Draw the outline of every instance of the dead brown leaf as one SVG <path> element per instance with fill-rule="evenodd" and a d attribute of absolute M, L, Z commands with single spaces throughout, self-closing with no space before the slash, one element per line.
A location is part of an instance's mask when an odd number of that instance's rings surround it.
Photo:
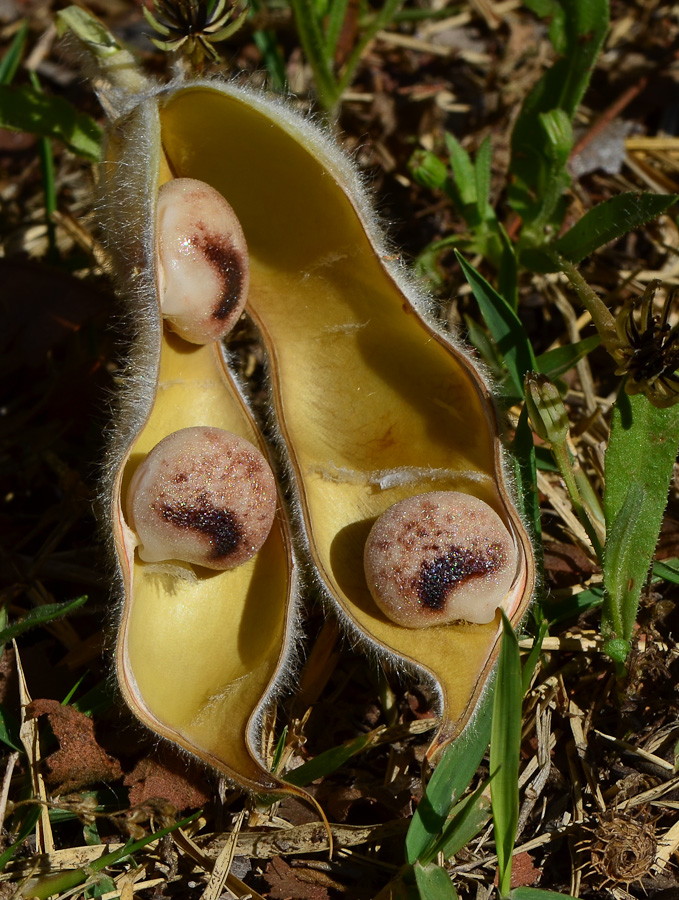
<path fill-rule="evenodd" d="M 124 784 L 130 788 L 129 799 L 131 806 L 139 806 L 150 800 L 161 798 L 174 806 L 179 811 L 203 806 L 209 801 L 211 794 L 200 767 L 186 759 L 162 750 L 157 758 L 147 757 L 140 760 L 129 774 L 125 775 Z"/>
<path fill-rule="evenodd" d="M 271 889 L 263 895 L 272 900 L 314 900 L 331 900 L 327 887 L 334 887 L 338 885 L 324 873 L 309 869 L 294 869 L 281 858 L 274 858 L 268 865 L 264 877 Z"/>
<path fill-rule="evenodd" d="M 46 715 L 60 748 L 44 758 L 45 782 L 54 794 L 64 794 L 77 791 L 98 781 L 112 781 L 121 778 L 123 773 L 118 761 L 106 753 L 98 743 L 94 733 L 94 723 L 91 719 L 71 706 L 63 706 L 58 700 L 40 699 L 31 702 L 27 708 L 27 714 L 31 719 Z"/>

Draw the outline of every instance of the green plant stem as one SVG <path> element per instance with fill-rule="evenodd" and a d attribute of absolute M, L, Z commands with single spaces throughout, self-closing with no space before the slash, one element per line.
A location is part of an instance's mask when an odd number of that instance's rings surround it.
<path fill-rule="evenodd" d="M 595 325 L 607 350 L 611 353 L 619 347 L 619 341 L 613 315 L 601 299 L 589 285 L 572 262 L 557 254 L 556 261 L 562 272 L 566 275 L 576 292 L 581 303 L 590 314 Z"/>
<path fill-rule="evenodd" d="M 574 465 L 567 446 L 564 442 L 552 444 L 552 451 L 569 494 L 575 511 L 591 542 L 599 561 L 603 560 L 603 547 L 595 526 L 582 500 L 574 472 Z"/>
<path fill-rule="evenodd" d="M 404 0 L 387 0 L 374 18 L 372 22 L 366 29 L 356 46 L 346 61 L 343 73 L 339 80 L 337 88 L 337 101 L 350 84 L 357 66 L 367 45 L 373 40 L 378 31 L 386 27 L 396 14 Z"/>
<path fill-rule="evenodd" d="M 593 523 L 603 543 L 605 537 L 605 517 L 602 504 L 600 498 L 592 486 L 591 482 L 587 474 L 576 459 L 573 469 L 575 480 L 586 508 L 591 515 Z M 596 526 L 598 522 L 601 527 Z"/>
<path fill-rule="evenodd" d="M 332 70 L 332 61 L 329 57 L 314 4 L 309 0 L 291 0 L 291 5 L 294 13 L 298 35 L 308 61 L 313 71 L 319 100 L 326 113 L 330 114 L 335 107 L 341 93 Z"/>

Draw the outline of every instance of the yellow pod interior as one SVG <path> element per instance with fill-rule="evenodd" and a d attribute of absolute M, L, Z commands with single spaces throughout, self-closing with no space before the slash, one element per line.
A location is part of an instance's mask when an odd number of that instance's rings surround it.
<path fill-rule="evenodd" d="M 500 618 L 485 626 L 461 622 L 415 630 L 394 624 L 379 611 L 368 590 L 363 571 L 363 547 L 371 525 L 384 510 L 405 497 L 433 490 L 459 490 L 484 500 L 499 514 L 515 539 L 519 555 L 516 576 L 504 606 L 515 625 L 525 611 L 532 587 L 531 546 L 505 488 L 495 416 L 488 390 L 469 361 L 417 311 L 418 301 L 385 261 L 363 200 L 354 198 L 346 161 L 310 128 L 276 106 L 229 87 L 198 85 L 168 93 L 160 102 L 161 140 L 173 176 L 203 179 L 223 194 L 240 218 L 250 252 L 251 288 L 247 306 L 261 331 L 270 358 L 273 399 L 279 427 L 289 453 L 311 557 L 330 592 L 354 628 L 382 648 L 431 673 L 441 687 L 444 722 L 438 745 L 458 733 L 472 712 L 497 652 Z"/>

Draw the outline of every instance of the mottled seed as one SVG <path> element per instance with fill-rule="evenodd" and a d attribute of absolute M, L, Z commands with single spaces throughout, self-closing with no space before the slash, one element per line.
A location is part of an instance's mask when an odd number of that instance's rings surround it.
<path fill-rule="evenodd" d="M 386 510 L 375 523 L 366 542 L 364 560 L 367 583 L 376 604 L 388 618 L 400 625 L 416 628 L 462 620 L 475 623 L 487 623 L 493 620 L 497 608 L 502 606 L 511 586 L 517 566 L 517 551 L 511 535 L 498 515 L 489 505 L 475 497 L 458 492 L 431 492 L 406 499 Z"/>
<path fill-rule="evenodd" d="M 178 178 L 163 185 L 159 190 L 157 208 L 157 241 L 159 293 L 162 313 L 174 331 L 190 343 L 205 344 L 223 338 L 231 329 L 241 314 L 246 301 L 249 283 L 249 267 L 247 247 L 241 226 L 233 210 L 221 194 L 207 184 L 196 179 Z"/>
<path fill-rule="evenodd" d="M 131 481 L 127 496 L 127 519 L 139 538 L 138 554 L 143 561 L 152 562 L 174 559 L 214 569 L 228 569 L 242 564 L 259 550 L 269 534 L 275 513 L 276 491 L 273 473 L 260 451 L 242 437 L 217 428 L 199 426 L 180 430 L 169 435 L 156 445 L 137 469 Z"/>

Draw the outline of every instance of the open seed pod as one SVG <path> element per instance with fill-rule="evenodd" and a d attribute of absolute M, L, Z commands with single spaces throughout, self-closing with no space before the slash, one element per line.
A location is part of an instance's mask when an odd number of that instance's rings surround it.
<path fill-rule="evenodd" d="M 137 332 L 111 454 L 111 520 L 123 594 L 116 650 L 117 673 L 125 701 L 143 723 L 253 791 L 281 790 L 281 782 L 267 771 L 261 745 L 261 721 L 266 705 L 290 671 L 296 621 L 297 571 L 289 540 L 287 520 L 277 499 L 274 479 L 258 448 L 261 440 L 226 364 L 220 342 L 197 344 L 181 337 L 162 323 L 156 206 L 160 185 L 170 177 L 162 153 L 157 105 L 154 100 L 141 103 L 117 122 L 111 132 L 101 176 L 107 231 L 123 293 L 129 299 L 129 317 Z M 232 498 L 233 486 L 226 482 L 232 471 L 253 481 L 248 496 Z M 155 527 L 180 533 L 159 550 Z M 279 509 L 271 527 L 275 504 Z M 188 551 L 182 541 L 191 538 Z"/>
<path fill-rule="evenodd" d="M 390 507 L 413 496 L 439 492 L 467 495 L 488 511 L 497 537 L 454 530 L 447 546 L 418 563 L 423 582 L 440 571 L 447 587 L 489 573 L 500 604 L 515 625 L 527 608 L 533 584 L 532 548 L 510 497 L 490 391 L 473 364 L 430 315 L 427 304 L 385 250 L 374 217 L 350 162 L 320 130 L 281 105 L 253 92 L 214 83 L 195 83 L 164 91 L 157 96 L 162 144 L 172 176 L 206 181 L 229 201 L 241 223 L 250 254 L 250 291 L 247 303 L 268 351 L 273 404 L 297 497 L 297 526 L 325 590 L 354 634 L 393 663 L 424 671 L 438 687 L 443 724 L 430 752 L 432 756 L 468 723 L 497 656 L 501 614 L 492 607 L 489 620 L 479 625 L 453 613 L 446 620 L 417 627 L 390 619 L 374 601 L 364 570 L 364 548 L 374 522 Z M 417 596 L 435 596 L 438 605 L 445 591 L 424 586 Z M 454 570 L 459 553 L 466 554 L 461 570 Z"/>

